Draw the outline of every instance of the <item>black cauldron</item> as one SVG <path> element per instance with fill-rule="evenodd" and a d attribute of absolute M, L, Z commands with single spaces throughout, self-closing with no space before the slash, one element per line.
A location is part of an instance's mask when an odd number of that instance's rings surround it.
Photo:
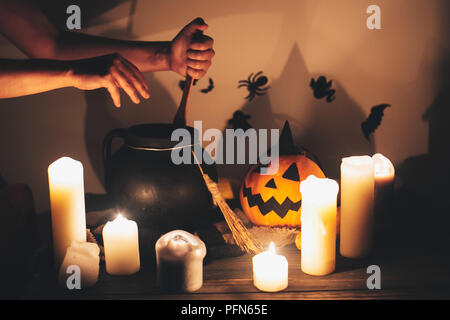
<path fill-rule="evenodd" d="M 114 129 L 106 135 L 103 144 L 103 155 L 105 171 L 105 184 L 106 190 L 118 209 L 125 216 L 129 217 L 137 222 L 140 228 L 150 228 L 160 230 L 169 230 L 177 228 L 192 230 L 206 224 L 210 224 L 220 219 L 219 212 L 213 206 L 212 198 L 204 182 L 199 168 L 192 155 L 190 164 L 175 165 L 171 157 L 172 150 L 183 148 L 183 152 L 191 153 L 193 145 L 200 142 L 194 140 L 194 127 L 185 127 L 190 132 L 191 140 L 181 146 L 178 141 L 171 141 L 171 135 L 175 127 L 171 124 L 156 123 L 154 124 L 144 124 L 133 126 L 127 129 Z M 213 180 L 217 181 L 217 172 L 215 166 L 202 164 L 202 168 Z M 115 153 L 111 155 L 111 146 L 114 138 L 121 138 L 124 143 Z"/>

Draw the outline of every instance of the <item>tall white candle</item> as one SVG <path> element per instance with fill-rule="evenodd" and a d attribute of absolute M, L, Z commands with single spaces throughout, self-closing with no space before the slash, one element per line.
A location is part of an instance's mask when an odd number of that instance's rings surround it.
<path fill-rule="evenodd" d="M 138 228 L 136 223 L 123 217 L 119 214 L 117 218 L 113 221 L 107 222 L 103 229 L 103 241 L 104 245 L 106 272 L 112 275 L 128 275 L 136 273 L 140 268 L 139 244 L 138 235 Z"/>
<path fill-rule="evenodd" d="M 252 261 L 253 263 L 253 278 L 254 286 L 261 291 L 270 292 L 277 292 L 285 289 L 288 285 L 288 263 L 285 257 L 281 255 L 277 255 L 275 252 L 274 242 L 271 242 L 268 251 L 263 252 L 253 257 Z"/>
<path fill-rule="evenodd" d="M 199 238 L 183 230 L 174 230 L 160 237 L 155 245 L 157 264 L 157 283 L 160 288 L 169 291 L 180 291 L 193 292 L 201 288 L 203 284 L 203 260 L 206 254 L 206 246 Z"/>
<path fill-rule="evenodd" d="M 66 253 L 66 249 L 71 245 L 73 241 L 86 242 L 85 200 L 84 195 L 83 168 L 81 163 L 68 157 L 62 157 L 51 164 L 48 168 L 48 175 L 53 237 L 54 257 L 56 265 L 59 267 Z"/>
<path fill-rule="evenodd" d="M 340 252 L 342 256 L 352 258 L 358 258 L 368 254 L 372 246 L 373 228 L 374 192 L 374 164 L 372 158 L 368 156 L 342 158 L 341 171 L 341 213 L 340 236 Z"/>
<path fill-rule="evenodd" d="M 312 175 L 300 183 L 300 191 L 302 195 L 301 222 L 302 227 L 301 234 L 301 267 L 303 272 L 312 275 L 325 275 L 331 273 L 335 270 L 336 246 L 336 228 L 337 206 L 337 196 L 339 187 L 336 181 L 329 179 L 321 179 Z"/>

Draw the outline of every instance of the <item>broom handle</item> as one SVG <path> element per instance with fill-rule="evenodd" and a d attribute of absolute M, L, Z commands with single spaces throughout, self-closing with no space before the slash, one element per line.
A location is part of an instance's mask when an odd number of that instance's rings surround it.
<path fill-rule="evenodd" d="M 178 128 L 181 128 L 186 126 L 186 113 L 187 105 L 190 94 L 191 88 L 193 84 L 193 78 L 189 75 L 188 75 L 186 70 L 186 77 L 182 98 L 179 107 L 173 121 L 174 126 Z M 202 35 L 203 35 L 202 31 L 198 30 L 197 30 L 192 37 L 194 40 L 197 39 L 201 39 Z"/>
<path fill-rule="evenodd" d="M 193 83 L 193 79 L 190 75 L 186 75 L 186 77 L 185 84 L 181 101 L 178 109 L 173 121 L 174 126 L 180 128 L 187 126 L 186 125 L 186 109 L 191 89 Z"/>

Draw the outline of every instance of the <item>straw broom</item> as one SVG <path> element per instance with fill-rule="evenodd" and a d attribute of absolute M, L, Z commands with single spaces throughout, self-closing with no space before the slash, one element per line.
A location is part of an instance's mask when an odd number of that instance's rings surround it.
<path fill-rule="evenodd" d="M 222 195 L 217 185 L 203 170 L 193 150 L 192 153 L 201 173 L 207 187 L 212 196 L 214 204 L 219 207 L 225 219 L 227 224 L 231 231 L 234 240 L 237 246 L 242 250 L 248 253 L 254 254 L 263 251 L 263 247 L 260 242 L 253 238 L 251 234 L 236 214 L 228 205 Z"/>
<path fill-rule="evenodd" d="M 263 251 L 263 247 L 261 243 L 252 237 L 251 233 L 248 230 L 243 223 L 235 213 L 228 205 L 222 195 L 216 183 L 206 174 L 204 172 L 194 152 L 192 151 L 193 156 L 196 162 L 208 189 L 212 196 L 214 204 L 219 207 L 225 219 L 227 224 L 231 231 L 234 240 L 237 246 L 242 250 L 248 253 L 257 253 Z M 181 128 L 186 126 L 186 112 L 187 104 L 194 79 L 187 74 L 181 102 L 173 121 L 175 127 Z"/>

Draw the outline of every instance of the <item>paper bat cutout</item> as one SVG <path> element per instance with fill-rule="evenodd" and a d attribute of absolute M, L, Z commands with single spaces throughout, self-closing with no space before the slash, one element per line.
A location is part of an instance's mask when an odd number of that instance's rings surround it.
<path fill-rule="evenodd" d="M 245 131 L 253 127 L 246 121 L 252 117 L 239 110 L 233 113 L 233 115 L 232 119 L 228 120 L 228 124 L 232 125 L 233 129 L 235 130 L 239 129 L 243 129 Z"/>
<path fill-rule="evenodd" d="M 213 78 L 209 78 L 209 86 L 207 88 L 203 89 L 201 89 L 201 92 L 206 94 L 207 93 L 213 90 L 214 88 L 214 83 L 212 79 Z"/>
<path fill-rule="evenodd" d="M 367 140 L 370 141 L 370 135 L 378 128 L 381 123 L 382 119 L 384 115 L 384 111 L 387 107 L 391 107 L 390 106 L 389 104 L 381 104 L 371 108 L 371 112 L 367 119 L 365 121 L 361 123 L 361 127 L 364 135 Z"/>
<path fill-rule="evenodd" d="M 184 90 L 185 82 L 185 80 L 180 80 L 179 83 L 179 88 L 182 90 Z M 194 79 L 193 84 L 191 85 L 195 86 L 197 84 L 198 80 L 199 79 Z"/>
<path fill-rule="evenodd" d="M 331 88 L 332 84 L 332 80 L 331 80 L 327 82 L 327 80 L 325 76 L 320 76 L 317 80 L 317 81 L 313 78 L 311 79 L 310 86 L 313 90 L 314 97 L 317 99 L 321 99 L 325 97 L 328 103 L 332 102 L 335 98 L 334 94 L 335 94 L 336 90 L 332 89 Z"/>

